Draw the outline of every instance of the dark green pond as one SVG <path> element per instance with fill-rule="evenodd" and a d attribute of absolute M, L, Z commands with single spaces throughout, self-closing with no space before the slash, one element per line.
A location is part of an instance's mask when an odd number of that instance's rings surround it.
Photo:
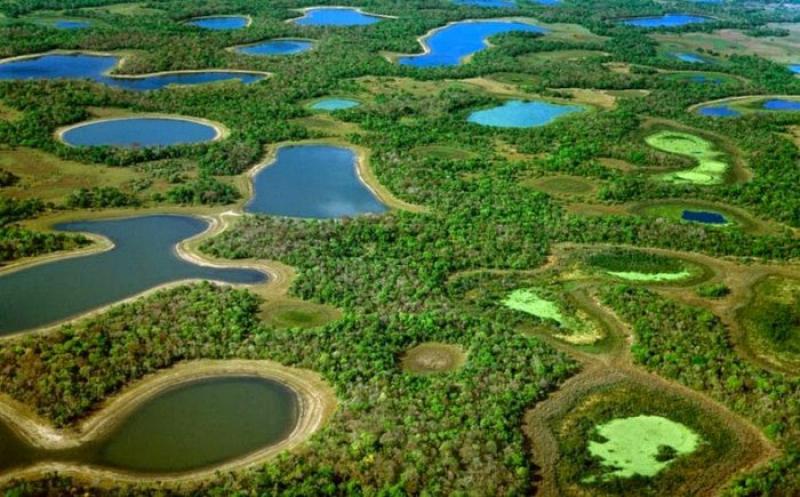
<path fill-rule="evenodd" d="M 177 243 L 204 231 L 209 226 L 206 221 L 195 217 L 159 215 L 115 220 L 69 223 L 56 226 L 57 230 L 73 232 L 89 232 L 105 236 L 114 242 L 115 249 L 101 253 L 50 262 L 0 276 L 0 335 L 42 326 L 81 314 L 101 306 L 113 303 L 165 283 L 187 279 L 202 279 L 247 284 L 259 283 L 267 277 L 259 271 L 233 268 L 219 268 L 197 265 L 180 258 L 174 249 Z"/>
<path fill-rule="evenodd" d="M 0 452 L 0 470 L 23 467 L 40 461 L 53 461 L 92 465 L 131 472 L 155 474 L 185 472 L 200 469 L 241 457 L 281 441 L 291 433 L 298 421 L 299 405 L 297 394 L 288 387 L 276 381 L 250 376 L 208 378 L 180 385 L 163 392 L 146 402 L 118 424 L 101 439 L 73 449 L 54 451 L 36 450 L 20 440 L 7 426 L 0 424 L 0 441 L 4 449 Z"/>

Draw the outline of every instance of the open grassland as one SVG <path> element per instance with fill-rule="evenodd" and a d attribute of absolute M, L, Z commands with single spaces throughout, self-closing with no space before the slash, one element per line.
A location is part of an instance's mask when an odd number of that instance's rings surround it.
<path fill-rule="evenodd" d="M 608 52 L 597 50 L 566 49 L 562 50 L 558 50 L 542 52 L 536 52 L 519 57 L 525 63 L 531 62 L 535 63 L 542 62 L 552 62 L 577 61 L 591 57 L 606 57 L 610 55 Z"/>
<path fill-rule="evenodd" d="M 12 107 L 7 105 L 0 101 L 0 120 L 10 122 L 16 121 L 23 116 L 22 112 L 17 110 Z"/>
<path fill-rule="evenodd" d="M 713 144 L 698 136 L 687 133 L 674 131 L 660 131 L 646 137 L 645 141 L 651 146 L 662 151 L 681 155 L 693 158 L 698 162 L 697 166 L 691 169 L 664 174 L 660 178 L 665 181 L 677 183 L 687 183 L 707 186 L 720 184 L 724 182 L 725 176 L 729 169 L 729 164 L 723 160 L 723 154 L 717 150 Z"/>
<path fill-rule="evenodd" d="M 597 182 L 586 178 L 575 176 L 547 176 L 540 178 L 532 179 L 523 181 L 524 184 L 542 192 L 558 196 L 584 196 L 596 193 L 598 187 Z"/>
<path fill-rule="evenodd" d="M 165 11 L 150 6 L 144 2 L 132 2 L 130 3 L 122 3 L 106 5 L 98 7 L 86 7 L 81 9 L 82 11 L 103 13 L 124 16 L 136 16 L 159 15 L 163 15 Z"/>
<path fill-rule="evenodd" d="M 760 37 L 750 36 L 739 30 L 731 29 L 723 29 L 708 33 L 654 34 L 650 36 L 665 47 L 694 51 L 699 50 L 715 52 L 724 55 L 756 55 L 780 63 L 791 63 L 797 61 L 797 55 L 800 50 L 800 24 L 781 24 L 772 26 L 789 30 L 789 36 L 783 37 L 770 36 Z"/>
<path fill-rule="evenodd" d="M 291 123 L 304 127 L 316 137 L 343 137 L 351 134 L 361 132 L 358 125 L 341 121 L 329 114 L 314 114 L 316 115 L 290 120 Z"/>
<path fill-rule="evenodd" d="M 259 317 L 267 324 L 279 328 L 312 328 L 319 327 L 341 318 L 342 314 L 338 309 L 329 306 L 278 295 L 270 295 L 261 306 Z"/>
<path fill-rule="evenodd" d="M 418 345 L 406 351 L 401 359 L 401 367 L 408 372 L 420 374 L 426 374 L 441 373 L 453 371 L 461 367 L 467 359 L 467 354 L 457 345 L 443 343 L 427 342 Z"/>

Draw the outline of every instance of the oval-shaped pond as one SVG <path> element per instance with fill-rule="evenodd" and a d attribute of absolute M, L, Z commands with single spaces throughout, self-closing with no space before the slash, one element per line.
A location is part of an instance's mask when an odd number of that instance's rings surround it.
<path fill-rule="evenodd" d="M 498 34 L 510 32 L 524 32 L 545 33 L 545 29 L 534 25 L 521 22 L 500 20 L 488 20 L 486 21 L 465 21 L 452 23 L 432 31 L 421 41 L 425 49 L 425 53 L 417 55 L 408 55 L 397 58 L 400 64 L 418 67 L 452 66 L 460 64 L 463 59 L 488 47 L 487 39 Z"/>
<path fill-rule="evenodd" d="M 4 442 L 3 454 L 0 458 L 0 469 L 20 468 L 38 462 L 45 461 L 98 466 L 145 474 L 173 474 L 206 468 L 248 455 L 282 441 L 291 434 L 299 419 L 299 398 L 296 392 L 281 382 L 261 377 L 241 375 L 204 378 L 180 384 L 159 393 L 134 408 L 98 439 L 70 449 L 49 450 L 31 447 L 0 422 L 0 441 Z"/>
<path fill-rule="evenodd" d="M 91 23 L 87 21 L 73 20 L 58 20 L 53 23 L 54 28 L 65 30 L 85 29 L 90 27 Z"/>
<path fill-rule="evenodd" d="M 254 196 L 245 207 L 246 211 L 253 213 L 308 218 L 338 218 L 370 213 L 378 214 L 387 211 L 386 207 L 361 180 L 357 171 L 358 158 L 352 149 L 328 145 L 297 145 L 279 148 L 275 160 L 256 174 L 253 180 Z"/>
<path fill-rule="evenodd" d="M 660 16 L 644 17 L 630 18 L 622 20 L 622 24 L 643 28 L 678 27 L 691 24 L 707 22 L 711 20 L 709 17 L 682 13 L 671 13 Z"/>
<path fill-rule="evenodd" d="M 518 100 L 511 100 L 500 106 L 473 112 L 468 116 L 468 121 L 474 123 L 486 126 L 510 128 L 526 128 L 546 125 L 565 115 L 583 111 L 583 107 L 572 105 L 561 105 L 538 101 L 527 102 Z"/>
<path fill-rule="evenodd" d="M 234 47 L 233 51 L 249 55 L 262 56 L 289 55 L 296 54 L 308 51 L 313 48 L 313 42 L 309 40 L 297 39 L 276 39 L 242 46 Z"/>
<path fill-rule="evenodd" d="M 775 111 L 800 111 L 800 101 L 795 100 L 781 99 L 770 99 L 763 102 L 762 107 L 763 109 Z"/>
<path fill-rule="evenodd" d="M 241 16 L 234 15 L 230 16 L 216 16 L 200 17 L 192 19 L 186 22 L 186 24 L 209 30 L 216 30 L 218 31 L 242 29 L 250 24 L 250 18 L 246 16 Z"/>
<path fill-rule="evenodd" d="M 325 98 L 314 103 L 309 107 L 313 110 L 326 111 L 331 111 L 344 110 L 356 107 L 360 105 L 360 102 L 351 99 L 341 98 Z"/>
<path fill-rule="evenodd" d="M 679 52 L 681 53 L 676 53 L 670 54 L 674 57 L 684 62 L 696 64 L 703 64 L 707 62 L 705 59 L 697 55 L 691 53 L 687 53 Z"/>
<path fill-rule="evenodd" d="M 719 105 L 715 106 L 702 107 L 697 110 L 697 114 L 708 117 L 736 117 L 741 115 L 739 111 L 736 110 L 724 105 Z"/>
<path fill-rule="evenodd" d="M 60 138 L 66 143 L 73 146 L 111 146 L 125 148 L 159 147 L 183 144 L 193 144 L 217 140 L 221 135 L 221 131 L 212 125 L 188 119 L 168 117 L 128 117 L 91 121 L 66 128 L 60 132 Z"/>
<path fill-rule="evenodd" d="M 135 91 L 156 90 L 172 85 L 195 85 L 230 80 L 238 80 L 246 84 L 261 80 L 266 76 L 260 73 L 241 71 L 226 71 L 222 70 L 169 72 L 137 76 L 112 76 L 108 74 L 113 68 L 119 64 L 120 58 L 116 56 L 74 53 L 70 54 L 52 54 L 0 61 L 0 80 L 79 79 L 88 79 L 111 86 Z"/>
<path fill-rule="evenodd" d="M 149 216 L 126 219 L 67 223 L 56 226 L 57 230 L 72 232 L 89 232 L 107 237 L 115 244 L 112 250 L 85 256 L 57 260 L 0 275 L 0 335 L 47 325 L 132 296 L 149 289 L 169 282 L 190 279 L 206 279 L 231 283 L 252 284 L 265 281 L 266 276 L 259 271 L 233 268 L 218 268 L 193 264 L 178 256 L 175 249 L 177 243 L 200 233 L 208 228 L 208 223 L 198 218 L 179 216 Z"/>
<path fill-rule="evenodd" d="M 366 13 L 357 8 L 347 7 L 312 7 L 304 10 L 304 14 L 302 17 L 292 20 L 293 23 L 303 26 L 336 26 L 341 27 L 367 25 L 373 24 L 382 21 L 383 17 L 373 14 Z"/>
<path fill-rule="evenodd" d="M 681 219 L 687 221 L 705 224 L 720 225 L 724 225 L 729 223 L 725 216 L 717 212 L 709 211 L 687 210 L 682 210 Z"/>

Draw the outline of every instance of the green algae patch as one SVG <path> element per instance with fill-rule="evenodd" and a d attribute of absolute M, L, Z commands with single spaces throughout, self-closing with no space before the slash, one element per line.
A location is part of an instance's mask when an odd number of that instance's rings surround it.
<path fill-rule="evenodd" d="M 662 151 L 690 157 L 698 161 L 698 165 L 694 168 L 667 173 L 659 176 L 661 180 L 674 183 L 704 185 L 713 185 L 722 184 L 729 169 L 729 164 L 723 160 L 725 154 L 717 150 L 711 142 L 692 134 L 674 131 L 661 131 L 647 137 L 645 140 L 648 145 Z"/>
<path fill-rule="evenodd" d="M 521 311 L 534 316 L 546 322 L 555 323 L 559 331 L 552 336 L 575 345 L 586 345 L 595 343 L 604 337 L 604 330 L 584 312 L 579 309 L 558 303 L 541 296 L 548 294 L 547 290 L 539 288 L 516 289 L 504 299 L 502 304 L 511 309 Z"/>
<path fill-rule="evenodd" d="M 614 477 L 621 478 L 629 478 L 638 475 L 648 477 L 653 477 L 678 457 L 693 453 L 702 441 L 697 434 L 684 425 L 660 416 L 641 415 L 636 417 L 618 418 L 597 427 L 596 433 L 600 441 L 589 441 L 588 450 L 592 455 L 601 459 L 603 465 L 609 467 L 610 471 L 600 478 L 606 480 Z"/>
<path fill-rule="evenodd" d="M 674 273 L 648 273 L 633 271 L 607 271 L 608 274 L 618 278 L 632 281 L 653 282 L 676 281 L 686 279 L 692 276 L 692 273 L 684 269 L 683 271 Z"/>
<path fill-rule="evenodd" d="M 521 311 L 535 316 L 541 319 L 555 321 L 563 327 L 569 327 L 567 320 L 562 314 L 558 305 L 554 302 L 541 298 L 532 289 L 519 289 L 512 292 L 502 303 L 512 309 Z"/>

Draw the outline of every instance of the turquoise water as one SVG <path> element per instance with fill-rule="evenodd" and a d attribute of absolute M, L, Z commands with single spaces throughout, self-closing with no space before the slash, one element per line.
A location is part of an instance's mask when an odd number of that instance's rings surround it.
<path fill-rule="evenodd" d="M 388 210 L 360 179 L 357 173 L 357 157 L 354 151 L 348 148 L 326 145 L 298 145 L 279 148 L 274 162 L 258 172 L 253 180 L 254 196 L 244 209 L 251 213 L 307 218 L 338 218 L 370 213 L 379 214 Z"/>
<path fill-rule="evenodd" d="M 235 51 L 241 53 L 249 55 L 288 55 L 300 53 L 313 49 L 313 42 L 308 40 L 290 39 L 280 39 L 278 40 L 271 40 L 255 44 L 235 48 Z"/>
<path fill-rule="evenodd" d="M 88 28 L 92 25 L 87 21 L 60 20 L 58 20 L 52 25 L 58 29 L 70 30 L 75 29 L 83 29 Z"/>
<path fill-rule="evenodd" d="M 698 114 L 709 117 L 736 117 L 742 114 L 739 112 L 727 106 L 720 105 L 716 106 L 702 107 L 697 110 Z"/>
<path fill-rule="evenodd" d="M 62 134 L 62 138 L 65 143 L 75 146 L 111 146 L 125 148 L 134 148 L 157 147 L 184 144 L 193 144 L 211 141 L 217 137 L 217 131 L 210 125 L 193 121 L 174 118 L 156 118 L 146 117 L 142 118 L 132 117 L 89 122 L 70 129 Z"/>
<path fill-rule="evenodd" d="M 762 104 L 762 108 L 767 110 L 780 111 L 800 111 L 800 101 L 783 99 L 771 99 L 766 101 Z"/>
<path fill-rule="evenodd" d="M 214 71 L 183 73 L 167 73 L 137 78 L 126 78 L 109 76 L 105 74 L 119 64 L 119 57 L 113 56 L 79 54 L 52 54 L 4 62 L 0 61 L 0 80 L 78 79 L 88 79 L 111 86 L 136 91 L 156 90 L 172 85 L 190 85 L 210 83 L 229 80 L 238 80 L 246 84 L 258 81 L 264 78 L 262 74 L 242 72 Z"/>
<path fill-rule="evenodd" d="M 703 16 L 694 15 L 677 13 L 679 14 L 667 14 L 660 16 L 632 18 L 621 21 L 627 25 L 645 28 L 670 27 L 678 27 L 690 24 L 708 22 L 710 18 Z"/>
<path fill-rule="evenodd" d="M 789 70 L 794 73 L 800 73 L 800 64 L 793 64 L 788 66 Z"/>
<path fill-rule="evenodd" d="M 485 126 L 515 128 L 526 128 L 547 125 L 559 117 L 584 110 L 581 106 L 555 104 L 539 101 L 526 102 L 518 100 L 511 100 L 500 106 L 488 109 L 476 111 L 470 114 L 467 121 Z"/>
<path fill-rule="evenodd" d="M 52 461 L 105 467 L 146 474 L 177 473 L 200 469 L 235 459 L 280 442 L 288 436 L 297 424 L 299 413 L 299 399 L 294 391 L 278 381 L 248 376 L 221 376 L 201 379 L 178 385 L 155 395 L 124 418 L 101 439 L 71 449 L 47 451 L 30 446 L 0 421 L 0 471 L 28 466 L 40 461 Z"/>
<path fill-rule="evenodd" d="M 297 24 L 303 26 L 336 26 L 340 27 L 366 25 L 373 24 L 381 21 L 383 19 L 377 16 L 363 13 L 354 8 L 344 7 L 318 7 L 307 10 L 305 14 L 301 17 L 292 21 Z"/>
<path fill-rule="evenodd" d="M 310 108 L 314 110 L 332 111 L 349 109 L 361 105 L 358 101 L 342 98 L 325 98 L 327 99 L 320 100 L 311 105 Z"/>
<path fill-rule="evenodd" d="M 399 57 L 398 62 L 403 65 L 422 67 L 453 66 L 460 64 L 464 58 L 487 48 L 487 39 L 495 35 L 510 32 L 526 32 L 543 33 L 547 31 L 540 27 L 520 22 L 497 20 L 490 20 L 486 21 L 466 21 L 450 24 L 438 30 L 422 40 L 428 51 L 423 54 Z"/>
<path fill-rule="evenodd" d="M 706 60 L 699 56 L 689 53 L 674 53 L 673 56 L 684 62 L 693 63 L 706 63 Z"/>
<path fill-rule="evenodd" d="M 127 219 L 68 223 L 57 226 L 57 230 L 69 232 L 88 232 L 106 236 L 116 245 L 112 250 L 96 254 L 60 260 L 34 266 L 0 276 L 0 335 L 42 326 L 81 314 L 96 308 L 122 300 L 164 283 L 188 279 L 199 279 L 252 284 L 266 280 L 264 274 L 256 270 L 201 266 L 182 259 L 175 253 L 175 244 L 203 232 L 208 226 L 207 222 L 197 218 L 181 216 L 148 216 Z"/>
<path fill-rule="evenodd" d="M 210 30 L 234 30 L 241 29 L 247 26 L 249 19 L 244 16 L 214 16 L 212 17 L 208 17 L 198 18 L 187 21 L 187 24 Z"/>

